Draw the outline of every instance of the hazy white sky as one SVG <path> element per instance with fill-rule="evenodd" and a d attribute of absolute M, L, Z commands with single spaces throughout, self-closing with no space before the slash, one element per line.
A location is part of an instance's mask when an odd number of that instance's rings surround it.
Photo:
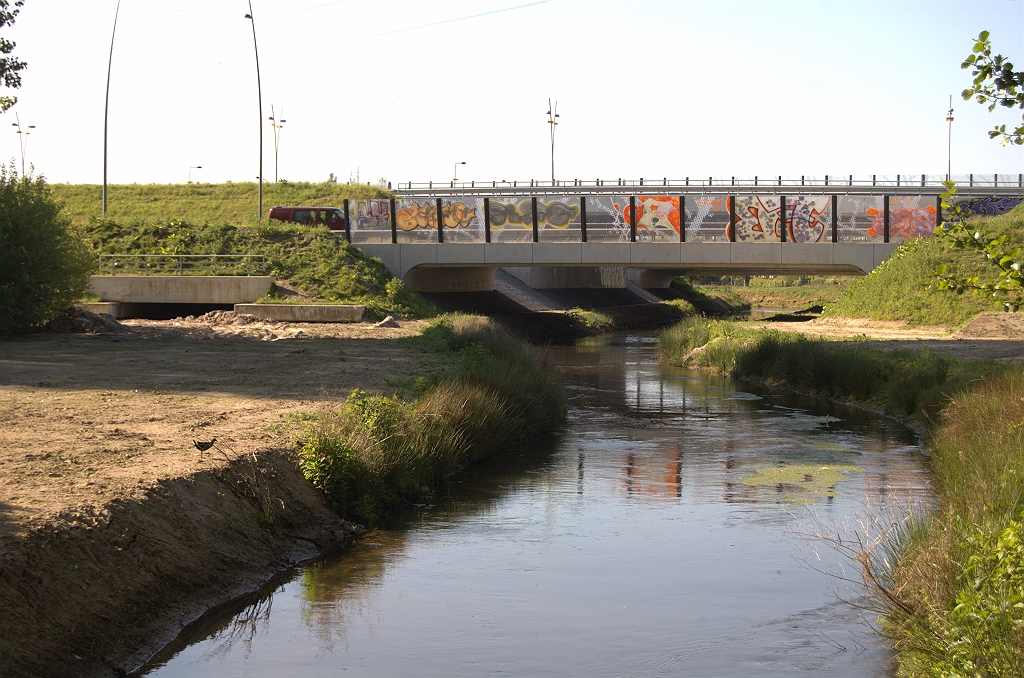
<path fill-rule="evenodd" d="M 958 97 L 970 78 L 959 66 L 980 30 L 990 30 L 995 47 L 1024 69 L 1024 0 L 822 1 L 716 0 L 663 2 L 554 0 L 373 1 L 369 0 L 253 0 L 263 88 L 264 178 L 274 178 L 271 103 L 287 120 L 280 140 L 280 178 L 323 181 L 332 172 L 343 181 L 357 172 L 363 181 L 448 181 L 458 160 L 460 180 L 550 179 L 547 97 L 560 102 L 555 157 L 558 179 L 582 178 L 945 173 L 947 96 L 954 94 L 953 173 L 1024 173 L 1024 151 L 987 140 L 992 125 L 1020 120 L 1020 112 L 988 110 Z M 201 165 L 192 178 L 210 182 L 254 180 L 258 172 L 257 102 L 253 39 L 246 0 L 122 0 L 114 50 L 110 105 L 110 182 L 185 182 L 190 166 Z M 3 35 L 18 42 L 15 54 L 29 63 L 16 107 L 0 117 L 0 159 L 20 158 L 13 121 L 36 125 L 28 142 L 27 159 L 53 182 L 101 182 L 104 88 L 116 0 L 27 0 L 19 18 Z"/>

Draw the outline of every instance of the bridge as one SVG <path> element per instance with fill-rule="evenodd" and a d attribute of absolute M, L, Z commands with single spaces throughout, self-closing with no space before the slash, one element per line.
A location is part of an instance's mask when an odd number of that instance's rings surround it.
<path fill-rule="evenodd" d="M 884 261 L 904 240 L 931 236 L 942 217 L 941 184 L 919 174 L 910 181 L 902 175 L 868 181 L 806 180 L 741 181 L 661 182 L 530 182 L 530 186 L 461 184 L 400 186 L 397 198 L 346 201 L 344 232 L 348 241 L 369 255 L 377 257 L 414 292 L 492 291 L 495 270 L 502 267 L 534 287 L 623 287 L 627 279 L 645 288 L 665 287 L 678 275 L 864 275 Z M 971 213 L 1003 214 L 1022 202 L 1024 176 L 970 175 L 970 184 L 960 191 L 956 200 Z"/>

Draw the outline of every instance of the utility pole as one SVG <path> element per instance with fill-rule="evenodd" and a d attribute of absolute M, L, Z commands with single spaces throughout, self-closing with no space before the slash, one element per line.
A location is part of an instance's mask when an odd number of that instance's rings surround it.
<path fill-rule="evenodd" d="M 275 173 L 275 185 L 278 181 L 278 154 L 280 134 L 286 120 L 282 118 L 283 119 L 278 120 L 274 111 L 274 107 L 272 104 L 272 114 L 268 119 L 271 121 L 274 135 Z M 282 109 L 282 117 L 283 115 L 283 107 Z"/>
<path fill-rule="evenodd" d="M 249 4 L 250 12 L 243 17 L 251 20 L 254 42 L 254 49 L 256 65 L 259 113 L 258 112 L 259 132 L 259 172 L 258 176 L 259 186 L 258 211 L 258 220 L 263 220 L 263 182 L 262 178 L 263 162 L 263 157 L 262 152 L 263 148 L 262 101 L 260 76 L 258 56 L 258 50 L 255 27 L 255 21 L 252 13 L 251 0 L 249 0 Z"/>
<path fill-rule="evenodd" d="M 549 97 L 549 109 L 547 113 L 550 130 L 551 150 L 551 174 L 552 186 L 555 182 L 554 155 L 555 133 L 555 128 L 558 123 L 556 119 L 560 116 L 557 113 L 557 100 L 552 107 L 552 101 Z"/>
<path fill-rule="evenodd" d="M 112 55 L 116 30 L 116 24 L 119 11 L 120 0 L 118 2 L 115 11 L 115 17 L 112 32 L 110 48 L 108 60 L 108 72 L 106 86 L 104 118 L 104 139 L 103 162 L 102 216 L 106 218 L 107 210 L 107 193 L 108 183 L 107 172 L 108 150 L 108 127 L 109 95 L 112 61 Z"/>

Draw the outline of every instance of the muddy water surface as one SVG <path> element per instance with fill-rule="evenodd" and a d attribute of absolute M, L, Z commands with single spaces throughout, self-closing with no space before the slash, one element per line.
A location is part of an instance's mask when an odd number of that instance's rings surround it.
<path fill-rule="evenodd" d="M 863 515 L 866 505 L 891 495 L 927 500 L 926 469 L 911 432 L 887 420 L 659 364 L 651 336 L 609 336 L 553 350 L 566 376 L 572 405 L 566 430 L 517 456 L 477 466 L 422 504 L 405 510 L 343 553 L 294 572 L 292 578 L 195 624 L 141 672 L 148 676 L 480 676 L 887 676 L 889 653 L 855 609 L 837 600 L 834 581 L 822 573 L 809 534 L 813 516 L 826 525 Z M 826 567 L 843 565 L 821 548 Z"/>

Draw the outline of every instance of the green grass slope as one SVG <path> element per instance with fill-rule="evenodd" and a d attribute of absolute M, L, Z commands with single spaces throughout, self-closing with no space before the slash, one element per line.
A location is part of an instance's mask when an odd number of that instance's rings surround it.
<path fill-rule="evenodd" d="M 197 223 L 209 222 L 241 225 L 257 223 L 258 182 L 216 184 L 133 184 L 108 186 L 108 218 L 123 222 L 136 220 L 151 221 L 184 220 Z M 264 185 L 263 217 L 273 205 L 296 205 L 341 206 L 344 199 L 390 197 L 390 192 L 375 186 L 363 184 L 356 185 L 281 181 Z M 51 184 L 52 196 L 63 203 L 74 224 L 85 225 L 89 219 L 102 216 L 102 186 L 87 184 Z"/>
<path fill-rule="evenodd" d="M 938 265 L 944 263 L 953 271 L 968 276 L 992 277 L 997 269 L 976 254 L 959 250 L 952 250 L 933 238 L 918 238 L 905 243 L 883 264 L 855 283 L 835 302 L 826 306 L 824 316 L 906 321 L 912 324 L 962 326 L 981 312 L 995 311 L 999 308 L 985 297 L 969 294 L 960 295 L 930 288 L 934 281 L 931 274 Z M 1007 241 L 1015 247 L 1024 245 L 1024 208 L 1019 207 L 1008 213 L 995 217 L 971 220 L 990 235 L 1007 235 Z"/>
<path fill-rule="evenodd" d="M 399 279 L 394 279 L 381 261 L 367 256 L 345 242 L 343 234 L 326 229 L 267 221 L 255 226 L 243 226 L 175 221 L 157 223 L 138 221 L 125 223 L 92 219 L 82 229 L 97 254 L 261 254 L 266 257 L 268 273 L 295 286 L 313 300 L 364 304 L 371 315 L 380 316 L 390 313 L 418 317 L 436 315 L 436 309 L 418 295 L 408 291 Z"/>

